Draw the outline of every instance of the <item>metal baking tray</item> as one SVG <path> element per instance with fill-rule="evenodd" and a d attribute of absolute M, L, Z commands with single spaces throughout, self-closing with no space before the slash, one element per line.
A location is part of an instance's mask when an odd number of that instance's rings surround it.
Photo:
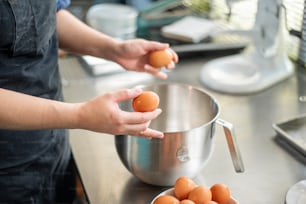
<path fill-rule="evenodd" d="M 297 150 L 306 156 L 306 115 L 302 115 L 300 116 L 283 122 L 277 123 L 275 123 L 272 125 L 274 129 L 279 135 L 280 136 Z"/>

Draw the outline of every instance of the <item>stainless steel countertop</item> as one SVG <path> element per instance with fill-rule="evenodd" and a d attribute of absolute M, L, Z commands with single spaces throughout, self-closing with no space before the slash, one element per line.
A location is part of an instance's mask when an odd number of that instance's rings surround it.
<path fill-rule="evenodd" d="M 223 131 L 217 126 L 216 134 L 217 136 L 215 148 L 211 159 L 206 166 L 195 179 L 196 183 L 209 185 L 219 182 L 227 184 L 230 188 L 233 196 L 242 204 L 279 204 L 284 203 L 285 195 L 288 189 L 297 182 L 306 178 L 306 158 L 284 147 L 272 127 L 273 123 L 287 120 L 306 112 L 306 104 L 298 101 L 298 95 L 306 95 L 306 74 L 304 73 L 294 76 L 262 92 L 250 95 L 239 96 L 219 93 L 206 89 L 200 82 L 199 75 L 202 65 L 209 59 L 204 57 L 182 59 L 175 70 L 169 73 L 169 78 L 165 81 L 185 83 L 205 89 L 219 101 L 221 109 L 220 117 L 234 125 L 237 140 L 245 166 L 245 173 L 235 173 L 227 146 Z M 82 130 L 71 130 L 71 144 L 76 163 L 89 200 L 91 204 L 143 204 L 148 203 L 155 196 L 167 187 L 150 186 L 139 181 L 125 169 L 117 155 L 114 143 L 114 136 Z M 123 73 L 110 76 L 94 77 L 85 72 L 76 57 L 68 57 L 60 60 L 60 68 L 63 79 L 65 100 L 69 102 L 77 102 L 86 100 L 105 91 L 142 84 L 155 83 L 160 81 L 145 74 L 133 73 Z"/>

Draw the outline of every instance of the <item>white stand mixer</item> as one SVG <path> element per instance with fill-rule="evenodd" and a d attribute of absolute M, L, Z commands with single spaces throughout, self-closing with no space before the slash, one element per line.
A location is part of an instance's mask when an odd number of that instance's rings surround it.
<path fill-rule="evenodd" d="M 251 39 L 251 44 L 247 47 L 245 51 L 239 54 L 218 58 L 210 61 L 203 66 L 200 77 L 202 83 L 208 87 L 214 90 L 226 93 L 237 94 L 241 94 L 254 93 L 265 89 L 287 78 L 293 74 L 294 70 L 293 65 L 289 59 L 286 48 L 285 43 L 289 34 L 286 28 L 285 15 L 285 8 L 283 7 L 282 0 L 259 0 L 255 23 L 252 30 L 245 32 Z M 237 31 L 228 31 L 234 33 Z M 244 33 L 239 31 L 236 33 Z"/>

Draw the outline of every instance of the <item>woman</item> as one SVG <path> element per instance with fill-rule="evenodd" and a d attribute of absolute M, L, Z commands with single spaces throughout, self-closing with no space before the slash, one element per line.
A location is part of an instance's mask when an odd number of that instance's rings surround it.
<path fill-rule="evenodd" d="M 79 128 L 116 135 L 129 134 L 144 137 L 162 138 L 164 133 L 148 128 L 149 123 L 162 112 L 158 109 L 152 112 L 142 113 L 128 113 L 119 109 L 118 102 L 131 99 L 139 95 L 143 91 L 139 89 L 128 89 L 116 91 L 100 95 L 86 102 L 72 104 L 63 102 L 58 65 L 58 47 L 71 52 L 99 57 L 114 61 L 131 71 L 147 72 L 159 78 L 167 78 L 166 74 L 154 68 L 147 65 L 147 55 L 149 51 L 169 48 L 166 44 L 138 39 L 126 41 L 120 41 L 93 30 L 80 21 L 63 8 L 68 5 L 66 1 L 46 0 L 30 0 L 26 1 L 8 0 L 1 0 L 0 5 L 0 95 L 1 102 L 0 116 L 0 203 L 40 203 L 44 204 L 53 203 L 71 203 L 73 195 L 71 188 L 73 176 L 70 166 L 71 158 L 68 137 L 66 129 Z M 171 69 L 178 60 L 177 55 L 173 52 L 173 62 L 167 68 Z"/>

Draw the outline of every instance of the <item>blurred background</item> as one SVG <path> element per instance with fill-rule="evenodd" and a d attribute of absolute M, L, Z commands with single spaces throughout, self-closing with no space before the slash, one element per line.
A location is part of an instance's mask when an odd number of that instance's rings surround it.
<path fill-rule="evenodd" d="M 106 3 L 116 3 L 133 6 L 139 13 L 137 21 L 138 24 L 137 37 L 143 37 L 149 39 L 156 39 L 168 42 L 173 45 L 182 43 L 169 39 L 164 39 L 160 37 L 159 29 L 163 26 L 171 23 L 187 15 L 197 15 L 204 16 L 211 19 L 219 19 L 224 21 L 224 26 L 232 25 L 236 28 L 248 30 L 251 29 L 254 24 L 258 1 L 256 0 L 71 0 L 71 5 L 68 9 L 79 18 L 86 22 L 86 15 L 90 7 L 97 4 Z M 284 0 L 284 6 L 286 9 L 286 27 L 291 34 L 290 36 L 290 40 L 286 43 L 288 54 L 292 60 L 301 62 L 299 63 L 305 66 L 306 60 L 305 49 L 305 30 L 303 36 L 302 33 L 303 15 L 305 20 L 306 18 L 304 11 L 304 0 Z M 304 38 L 303 49 L 301 39 Z"/>

